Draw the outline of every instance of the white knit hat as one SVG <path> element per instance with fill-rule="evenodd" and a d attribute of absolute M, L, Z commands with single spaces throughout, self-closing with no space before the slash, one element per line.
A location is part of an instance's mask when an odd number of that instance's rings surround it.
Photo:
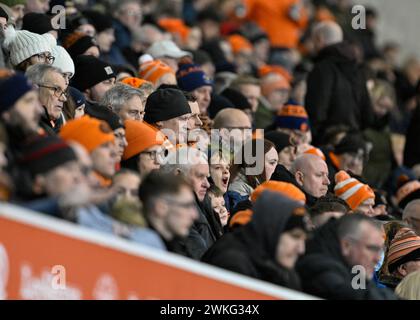
<path fill-rule="evenodd" d="M 10 52 L 10 61 L 13 66 L 17 66 L 22 62 L 34 55 L 42 53 L 47 52 L 51 53 L 51 41 L 45 36 L 30 32 L 25 30 L 21 30 L 17 31 L 12 29 L 8 32 L 7 30 L 5 33 L 5 38 L 4 45 L 6 49 Z"/>
<path fill-rule="evenodd" d="M 75 66 L 73 61 L 71 57 L 67 51 L 61 46 L 55 46 L 52 51 L 52 54 L 55 58 L 55 62 L 54 60 L 53 66 L 59 68 L 64 73 L 71 73 L 71 78 L 75 73 Z"/>

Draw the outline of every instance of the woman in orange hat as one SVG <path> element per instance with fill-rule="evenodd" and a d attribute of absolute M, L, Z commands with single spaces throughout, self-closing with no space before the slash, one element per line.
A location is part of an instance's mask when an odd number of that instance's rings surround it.
<path fill-rule="evenodd" d="M 128 144 L 123 155 L 121 164 L 123 168 L 130 169 L 140 173 L 141 180 L 152 170 L 159 169 L 162 161 L 165 155 L 165 149 L 163 146 L 165 139 L 164 135 L 158 130 L 146 123 L 134 120 L 125 120 L 126 136 Z"/>

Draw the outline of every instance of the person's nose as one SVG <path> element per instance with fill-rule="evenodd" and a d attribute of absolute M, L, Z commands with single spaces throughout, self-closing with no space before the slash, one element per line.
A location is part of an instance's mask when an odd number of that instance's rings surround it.
<path fill-rule="evenodd" d="M 208 178 L 205 178 L 203 182 L 203 187 L 207 188 L 206 189 L 210 188 L 210 184 L 208 180 Z"/>
<path fill-rule="evenodd" d="M 324 179 L 324 183 L 325 185 L 329 185 L 330 183 L 330 181 L 327 174 L 326 176 L 325 174 Z"/>

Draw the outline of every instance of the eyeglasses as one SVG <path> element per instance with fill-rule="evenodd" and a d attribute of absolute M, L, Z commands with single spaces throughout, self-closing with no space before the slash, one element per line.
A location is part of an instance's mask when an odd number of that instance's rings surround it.
<path fill-rule="evenodd" d="M 61 89 L 61 88 L 55 86 L 39 85 L 41 84 L 37 85 L 40 87 L 49 89 L 54 91 L 54 95 L 58 98 L 60 98 L 62 96 L 67 99 L 68 96 L 66 92 Z"/>
<path fill-rule="evenodd" d="M 33 56 L 36 57 L 40 60 L 44 61 L 49 64 L 50 64 L 50 65 L 54 63 L 55 59 L 55 57 L 51 55 L 48 55 L 44 53 L 40 53 L 42 54 L 37 54 Z"/>
<path fill-rule="evenodd" d="M 167 156 L 168 152 L 166 149 L 165 150 L 155 151 L 147 151 L 140 153 L 143 154 L 148 155 L 148 156 L 151 160 L 156 161 L 156 160 L 161 161 Z"/>

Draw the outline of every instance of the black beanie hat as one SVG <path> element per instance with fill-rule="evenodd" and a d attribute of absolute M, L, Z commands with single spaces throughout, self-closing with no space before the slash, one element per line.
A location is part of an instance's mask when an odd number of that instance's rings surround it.
<path fill-rule="evenodd" d="M 271 131 L 267 133 L 266 133 L 264 137 L 264 139 L 265 139 L 272 142 L 275 146 L 277 152 L 279 153 L 285 148 L 289 146 L 293 146 L 290 135 L 284 133 L 279 131 Z"/>
<path fill-rule="evenodd" d="M 66 49 L 74 61 L 77 56 L 81 55 L 87 51 L 90 48 L 94 46 L 98 47 L 96 40 L 92 37 L 87 35 L 80 38 L 71 45 L 66 48 Z"/>
<path fill-rule="evenodd" d="M 229 88 L 227 88 L 220 94 L 229 100 L 234 106 L 234 108 L 242 110 L 252 109 L 252 107 L 248 101 L 248 100 L 242 93 L 237 90 Z"/>
<path fill-rule="evenodd" d="M 209 118 L 214 119 L 218 112 L 226 108 L 235 108 L 235 107 L 231 101 L 227 98 L 223 96 L 213 93 L 212 93 L 211 97 L 211 101 L 208 110 Z"/>
<path fill-rule="evenodd" d="M 93 10 L 86 10 L 88 11 L 83 11 L 82 13 L 87 19 L 95 28 L 97 33 L 100 33 L 108 29 L 109 29 L 113 28 L 112 21 L 112 19 L 108 16 Z"/>
<path fill-rule="evenodd" d="M 24 147 L 22 156 L 18 162 L 22 167 L 26 168 L 34 178 L 37 174 L 45 174 L 54 169 L 68 162 L 77 160 L 77 157 L 75 153 L 68 143 L 56 136 L 48 136 L 46 137 L 42 136 Z"/>
<path fill-rule="evenodd" d="M 183 92 L 180 90 L 169 88 L 167 89 L 163 89 L 157 90 L 150 95 L 147 99 L 145 107 L 145 113 L 144 120 L 150 124 L 153 124 L 159 121 L 163 121 L 175 118 L 192 112 L 187 100 Z"/>
<path fill-rule="evenodd" d="M 71 83 L 72 86 L 83 92 L 88 89 L 103 81 L 116 77 L 111 65 L 95 57 L 82 55 L 83 56 L 78 56 L 75 60 L 75 76 L 72 78 Z"/>
<path fill-rule="evenodd" d="M 109 109 L 105 106 L 97 104 L 90 104 L 85 107 L 85 113 L 90 116 L 97 119 L 107 122 L 113 131 L 124 127 L 123 123 L 120 117 L 115 113 Z"/>
<path fill-rule="evenodd" d="M 338 144 L 335 148 L 334 152 L 339 155 L 345 153 L 357 153 L 359 149 L 361 149 L 366 152 L 366 143 L 361 135 L 356 133 L 348 133 Z"/>
<path fill-rule="evenodd" d="M 39 13 L 32 12 L 25 14 L 22 21 L 22 30 L 26 30 L 37 34 L 43 34 L 48 32 L 54 30 L 54 29 L 51 22 L 51 17 L 45 14 Z"/>

